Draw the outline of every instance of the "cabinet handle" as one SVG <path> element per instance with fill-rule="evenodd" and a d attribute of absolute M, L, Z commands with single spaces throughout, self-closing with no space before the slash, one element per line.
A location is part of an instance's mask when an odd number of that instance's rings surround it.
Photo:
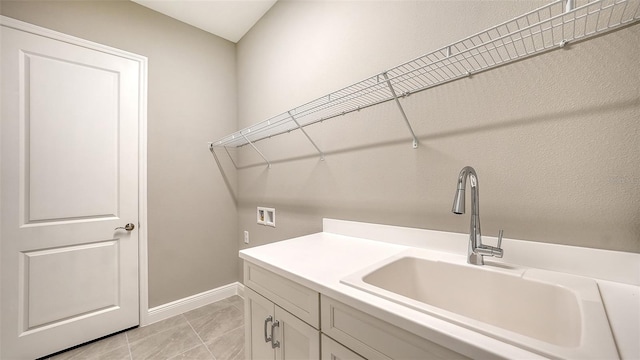
<path fill-rule="evenodd" d="M 273 319 L 271 315 L 270 315 L 265 319 L 264 324 L 264 338 L 265 342 L 270 342 L 270 340 L 273 344 L 272 337 L 273 336 L 268 336 L 267 333 L 267 325 L 268 323 L 273 321 Z M 271 335 L 273 335 L 273 326 L 271 327 L 272 331 Z"/>
<path fill-rule="evenodd" d="M 279 327 L 279 322 L 280 321 L 276 320 L 272 323 L 271 328 L 271 343 L 272 349 L 274 349 L 280 347 L 280 342 L 278 341 L 274 341 L 275 339 L 274 332 L 274 328 Z"/>

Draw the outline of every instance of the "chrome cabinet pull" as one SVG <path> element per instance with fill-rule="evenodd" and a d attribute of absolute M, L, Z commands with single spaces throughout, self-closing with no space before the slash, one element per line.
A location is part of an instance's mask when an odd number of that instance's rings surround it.
<path fill-rule="evenodd" d="M 272 337 L 273 336 L 268 336 L 267 333 L 267 329 L 268 323 L 273 321 L 273 319 L 271 315 L 270 315 L 265 319 L 264 324 L 264 338 L 265 342 L 270 342 L 270 340 L 273 344 Z M 273 335 L 273 326 L 271 327 L 272 331 L 271 335 Z"/>
<path fill-rule="evenodd" d="M 280 342 L 278 341 L 274 341 L 275 339 L 274 332 L 274 328 L 279 327 L 279 322 L 280 321 L 276 320 L 272 323 L 271 328 L 271 345 L 273 349 L 280 347 Z"/>
<path fill-rule="evenodd" d="M 135 229 L 135 225 L 133 223 L 129 223 L 122 227 L 117 227 L 113 230 L 118 230 L 120 229 L 128 231 L 131 231 Z"/>

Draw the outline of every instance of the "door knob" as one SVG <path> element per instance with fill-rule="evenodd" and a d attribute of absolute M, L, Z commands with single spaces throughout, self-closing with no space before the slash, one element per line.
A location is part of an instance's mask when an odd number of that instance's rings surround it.
<path fill-rule="evenodd" d="M 113 230 L 117 230 L 122 229 L 127 231 L 131 231 L 134 230 L 135 226 L 133 223 L 129 223 L 122 227 L 117 227 Z"/>

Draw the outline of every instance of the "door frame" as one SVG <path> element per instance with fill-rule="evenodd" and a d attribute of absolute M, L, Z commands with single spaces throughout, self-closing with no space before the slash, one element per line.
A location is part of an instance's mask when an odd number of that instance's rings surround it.
<path fill-rule="evenodd" d="M 144 326 L 149 324 L 148 281 L 148 235 L 147 212 L 147 81 L 148 61 L 147 57 L 69 35 L 4 16 L 0 14 L 0 27 L 7 27 L 75 45 L 136 61 L 140 67 L 139 90 L 139 100 L 138 148 L 139 152 L 138 165 L 138 212 L 139 256 L 138 260 L 139 292 L 139 325 Z M 0 350 L 2 347 L 2 341 L 0 337 Z M 2 320 L 0 311 L 0 322 Z M 0 287 L 0 296 L 2 291 Z"/>

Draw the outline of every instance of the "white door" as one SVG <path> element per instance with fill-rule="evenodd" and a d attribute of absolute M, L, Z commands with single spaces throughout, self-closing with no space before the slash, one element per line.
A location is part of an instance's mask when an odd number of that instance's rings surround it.
<path fill-rule="evenodd" d="M 138 266 L 138 124 L 140 119 L 141 63 L 80 41 L 76 46 L 69 36 L 63 41 L 8 27 L 5 18 L 1 30 L 2 61 L 1 163 L 1 302 L 2 359 L 31 359 L 49 354 L 139 324 Z M 135 225 L 133 230 L 114 229 L 128 223 Z"/>

